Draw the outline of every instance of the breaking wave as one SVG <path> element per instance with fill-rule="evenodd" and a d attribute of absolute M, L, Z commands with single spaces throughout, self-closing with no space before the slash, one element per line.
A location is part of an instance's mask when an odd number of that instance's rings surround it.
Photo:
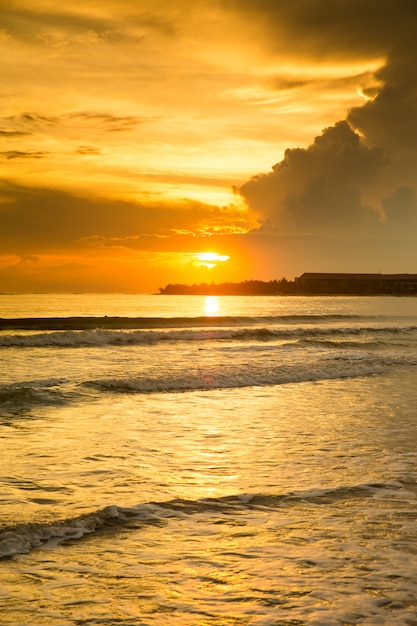
<path fill-rule="evenodd" d="M 305 357 L 301 352 L 298 362 L 274 362 L 261 365 L 257 359 L 252 362 L 242 364 L 214 365 L 185 364 L 175 369 L 166 369 L 162 367 L 140 373 L 132 372 L 123 376 L 106 376 L 78 381 L 62 380 L 49 380 L 27 381 L 0 386 L 0 408 L 4 415 L 19 415 L 36 407 L 62 405 L 80 401 L 96 400 L 98 393 L 133 394 L 172 393 L 253 387 L 264 387 L 303 382 L 348 378 L 352 378 L 382 374 L 392 367 L 404 367 L 417 365 L 417 355 L 413 353 L 397 353 L 372 354 L 365 351 L 333 351 L 331 357 L 327 354 L 321 359 Z"/>
<path fill-rule="evenodd" d="M 384 364 L 378 361 L 370 362 L 357 359 L 350 363 L 330 361 L 319 366 L 307 365 L 291 365 L 261 368 L 257 367 L 248 367 L 244 369 L 222 368 L 215 367 L 185 372 L 181 371 L 174 374 L 161 376 L 145 376 L 98 379 L 83 382 L 83 386 L 103 392 L 122 393 L 150 393 L 179 392 L 216 389 L 227 389 L 247 387 L 263 387 L 283 384 L 374 375 L 384 373 Z M 388 364 L 393 364 L 391 359 Z M 411 364 L 408 360 L 405 364 Z"/>
<path fill-rule="evenodd" d="M 324 506 L 366 498 L 401 498 L 408 487 L 407 482 L 389 481 L 384 483 L 369 483 L 351 486 L 343 486 L 327 489 L 314 489 L 284 494 L 247 494 L 189 500 L 179 498 L 168 501 L 142 503 L 132 507 L 125 507 L 114 504 L 90 513 L 63 520 L 46 523 L 27 523 L 0 528 L 0 558 L 10 558 L 20 554 L 24 554 L 41 547 L 50 549 L 60 544 L 71 542 L 102 532 L 116 532 L 123 527 L 136 529 L 148 525 L 166 525 L 170 518 L 186 518 L 192 515 L 213 514 L 227 516 L 241 515 L 253 510 L 272 511 L 311 504 L 315 506 Z"/>
<path fill-rule="evenodd" d="M 16 413 L 26 409 L 27 410 L 34 406 L 38 406 L 63 405 L 66 401 L 65 396 L 59 388 L 59 387 L 67 381 L 57 380 L 50 380 L 44 381 L 41 380 L 37 381 L 29 381 L 0 386 L 0 406 L 3 411 Z"/>
<path fill-rule="evenodd" d="M 104 329 L 86 330 L 41 332 L 27 334 L 17 333 L 0 334 L 0 348 L 18 347 L 23 348 L 43 348 L 47 347 L 68 348 L 117 346 L 130 346 L 153 345 L 165 342 L 187 342 L 228 341 L 245 342 L 249 341 L 270 342 L 289 339 L 294 340 L 311 340 L 323 338 L 329 339 L 345 337 L 365 338 L 371 334 L 373 338 L 378 340 L 390 335 L 417 335 L 417 325 L 411 325 L 398 327 L 394 325 L 384 326 L 375 325 L 359 326 L 336 326 L 322 325 L 320 326 L 282 326 L 277 328 L 272 326 L 233 328 L 211 328 L 197 329 L 193 328 L 164 330 L 108 330 Z"/>

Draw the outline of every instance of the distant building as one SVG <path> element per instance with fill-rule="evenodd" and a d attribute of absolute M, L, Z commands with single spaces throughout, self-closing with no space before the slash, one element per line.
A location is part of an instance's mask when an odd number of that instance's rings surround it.
<path fill-rule="evenodd" d="M 417 274 L 364 274 L 342 273 L 313 273 L 307 272 L 294 279 L 297 293 L 316 294 L 381 295 L 417 295 Z"/>

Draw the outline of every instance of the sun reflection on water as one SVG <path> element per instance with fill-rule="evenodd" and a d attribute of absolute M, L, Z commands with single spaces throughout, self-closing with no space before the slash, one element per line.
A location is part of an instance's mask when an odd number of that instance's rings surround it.
<path fill-rule="evenodd" d="M 218 314 L 220 309 L 219 301 L 217 296 L 206 296 L 205 301 L 205 315 L 209 316 L 213 315 L 213 316 Z"/>

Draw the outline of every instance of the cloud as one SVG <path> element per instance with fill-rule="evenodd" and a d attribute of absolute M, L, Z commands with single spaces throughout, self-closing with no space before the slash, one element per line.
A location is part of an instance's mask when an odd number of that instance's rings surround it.
<path fill-rule="evenodd" d="M 104 111 L 90 111 L 77 110 L 55 116 L 49 116 L 36 112 L 23 112 L 3 119 L 3 123 L 11 123 L 18 126 L 23 129 L 30 129 L 31 134 L 37 131 L 47 131 L 54 127 L 67 127 L 71 128 L 78 125 L 84 127 L 93 125 L 96 130 L 100 129 L 104 131 L 125 131 L 130 130 L 138 125 L 152 120 L 152 118 L 147 118 L 142 116 L 124 115 L 116 115 L 110 112 Z M 10 131 L 5 130 L 3 133 L 9 135 L 21 135 L 28 134 L 28 130 Z"/>
<path fill-rule="evenodd" d="M 83 155 L 88 156 L 94 156 L 99 155 L 101 154 L 101 150 L 92 146 L 77 146 L 79 147 L 75 150 L 75 154 Z"/>
<path fill-rule="evenodd" d="M 16 137 L 29 135 L 30 133 L 22 131 L 12 130 L 0 129 L 0 136 L 7 138 L 8 137 Z"/>
<path fill-rule="evenodd" d="M 142 117 L 134 116 L 120 116 L 109 113 L 101 112 L 79 111 L 64 116 L 60 119 L 67 120 L 79 120 L 82 122 L 93 123 L 96 128 L 99 124 L 104 131 L 127 131 L 149 120 Z"/>
<path fill-rule="evenodd" d="M 407 141 L 400 141 L 401 133 L 387 133 L 387 141 L 373 145 L 368 136 L 361 136 L 344 120 L 322 131 L 309 147 L 287 150 L 283 160 L 274 166 L 270 173 L 257 175 L 238 189 L 250 208 L 254 209 L 262 226 L 245 237 L 250 249 L 261 248 L 270 268 L 289 267 L 287 273 L 295 275 L 303 271 L 354 271 L 417 272 L 416 246 L 417 242 L 417 182 L 412 175 L 417 156 Z M 377 122 L 370 116 L 368 125 L 378 127 Z M 380 130 L 382 137 L 386 132 L 386 127 Z"/>
<path fill-rule="evenodd" d="M 24 158 L 31 158 L 38 159 L 47 157 L 49 154 L 48 152 L 38 151 L 39 152 L 23 151 L 15 150 L 6 151 L 0 152 L 0 156 L 4 157 L 8 160 Z"/>
<path fill-rule="evenodd" d="M 188 238 L 208 236 L 212 233 L 227 232 L 247 222 L 247 214 L 240 209 L 229 207 L 222 208 L 186 200 L 174 203 L 148 203 L 87 197 L 49 188 L 27 187 L 2 181 L 0 185 L 0 246 L 3 254 L 40 254 L 60 250 L 82 250 L 91 247 L 122 247 L 136 249 L 165 249 L 164 239 L 179 241 L 177 233 L 181 231 L 189 233 Z"/>
<path fill-rule="evenodd" d="M 384 59 L 383 64 L 376 66 L 373 78 L 369 74 L 357 75 L 357 83 L 367 101 L 361 106 L 354 106 L 335 124 L 326 128 L 305 148 L 288 149 L 281 161 L 272 167 L 272 171 L 254 177 L 237 190 L 255 212 L 263 226 L 245 237 L 252 245 L 262 245 L 271 260 L 283 253 L 297 265 L 296 256 L 309 259 L 308 269 L 358 271 L 369 268 L 373 271 L 417 271 L 415 252 L 417 236 L 417 82 L 415 75 L 417 48 L 413 25 L 417 17 L 417 6 L 412 0 L 401 0 L 395 4 L 387 0 L 362 2 L 337 0 L 309 2 L 298 0 L 294 2 L 243 0 L 238 3 L 225 1 L 224 5 L 246 16 L 252 15 L 255 23 L 261 24 L 265 35 L 265 47 L 270 55 L 282 53 L 282 41 L 287 47 L 299 46 L 301 66 L 303 57 L 319 64 L 333 58 L 340 62 L 365 56 Z"/>
<path fill-rule="evenodd" d="M 405 236 L 408 235 L 414 243 L 417 230 L 417 191 L 415 187 L 413 188 L 406 186 L 399 186 L 388 196 L 382 199 L 382 204 L 386 220 L 387 227 L 401 233 Z"/>
<path fill-rule="evenodd" d="M 2 28 L 17 37 L 23 39 L 31 39 L 42 43 L 42 31 L 56 32 L 57 28 L 61 27 L 67 32 L 91 31 L 105 33 L 111 28 L 111 22 L 107 19 L 94 12 L 84 13 L 82 11 L 70 10 L 65 7 L 58 10 L 51 10 L 51 6 L 41 1 L 35 5 L 31 4 L 24 6 L 25 3 L 18 3 L 13 0 L 3 0 Z"/>
<path fill-rule="evenodd" d="M 22 2 L 18 3 L 14 0 L 2 0 L 2 27 L 4 31 L 17 40 L 33 46 L 42 47 L 46 44 L 56 49 L 62 49 L 77 43 L 86 43 L 93 45 L 105 41 L 116 43 L 130 39 L 137 42 L 151 32 L 157 32 L 165 36 L 172 36 L 177 30 L 175 22 L 171 17 L 169 7 L 165 5 L 159 10 L 155 3 L 143 0 L 135 11 L 130 0 L 118 0 L 116 5 L 113 0 L 102 0 L 98 6 L 92 6 L 85 10 L 82 3 L 74 3 L 70 6 L 54 5 L 44 0 L 39 0 L 36 4 Z"/>
<path fill-rule="evenodd" d="M 398 0 L 394 3 L 390 0 L 296 0 L 290 2 L 286 0 L 222 0 L 221 5 L 226 9 L 239 15 L 254 28 L 260 28 L 264 36 L 264 44 L 271 51 L 282 53 L 286 50 L 292 54 L 296 51 L 298 57 L 319 60 L 334 58 L 358 58 L 362 55 L 381 55 L 389 53 L 394 42 L 415 46 L 414 26 L 416 15 L 416 6 L 414 0 Z"/>
<path fill-rule="evenodd" d="M 365 204 L 360 190 L 374 180 L 387 163 L 381 151 L 375 148 L 368 148 L 344 120 L 334 126 L 324 130 L 307 149 L 290 149 L 286 151 L 284 159 L 273 167 L 270 173 L 257 176 L 247 183 L 240 187 L 239 191 L 249 206 L 257 212 L 261 221 L 284 232 L 311 233 L 337 232 L 342 228 L 358 229 L 377 222 L 378 214 Z"/>
<path fill-rule="evenodd" d="M 55 124 L 59 123 L 59 118 L 55 116 L 50 116 L 44 115 L 34 112 L 24 112 L 7 117 L 6 120 L 15 123 L 27 125 L 32 126 L 36 126 L 39 124 Z"/>

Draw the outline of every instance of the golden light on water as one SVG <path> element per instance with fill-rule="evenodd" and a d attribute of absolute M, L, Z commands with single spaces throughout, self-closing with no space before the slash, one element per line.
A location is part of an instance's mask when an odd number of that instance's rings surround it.
<path fill-rule="evenodd" d="M 205 301 L 205 315 L 209 316 L 218 314 L 220 309 L 219 301 L 217 296 L 206 296 Z"/>

